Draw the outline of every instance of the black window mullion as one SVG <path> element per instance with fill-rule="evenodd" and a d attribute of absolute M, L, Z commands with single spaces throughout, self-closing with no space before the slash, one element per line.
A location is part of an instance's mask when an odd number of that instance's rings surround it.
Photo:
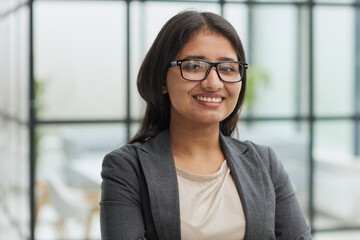
<path fill-rule="evenodd" d="M 225 0 L 219 0 L 220 8 L 220 12 L 221 16 L 224 16 L 224 10 Z"/>
<path fill-rule="evenodd" d="M 360 113 L 360 7 L 358 4 L 355 8 L 355 69 L 354 90 L 354 106 L 355 114 L 358 118 L 359 117 Z M 360 122 L 359 120 L 354 122 L 354 152 L 355 156 L 359 156 L 360 154 Z M 360 3 L 360 0 L 358 0 L 355 2 Z"/>
<path fill-rule="evenodd" d="M 28 102 L 29 126 L 29 171 L 30 171 L 29 176 L 30 177 L 29 181 L 30 187 L 29 185 L 30 209 L 30 239 L 33 240 L 35 239 L 35 156 L 35 150 L 37 146 L 35 144 L 35 133 L 36 123 L 35 106 L 34 71 L 34 59 L 33 55 L 34 51 L 33 38 L 33 14 L 34 16 L 33 0 L 29 0 L 29 36 L 28 34 L 29 39 L 29 77 L 28 75 L 29 82 L 29 104 Z"/>
<path fill-rule="evenodd" d="M 314 42 L 313 30 L 314 22 L 314 5 L 313 0 L 309 0 L 308 3 L 309 18 L 308 22 L 308 26 L 309 56 L 309 73 L 308 71 L 309 77 L 308 89 L 309 97 L 308 101 L 309 115 L 308 121 L 309 129 L 309 150 L 308 154 L 309 160 L 309 208 L 308 210 L 309 214 L 309 223 L 311 228 L 313 232 L 315 232 L 314 221 L 315 216 L 314 201 L 314 179 L 315 167 L 313 155 L 314 143 L 314 84 L 314 50 L 313 52 Z"/>
<path fill-rule="evenodd" d="M 127 140 L 129 140 L 131 136 L 131 125 L 132 121 L 131 114 L 131 92 L 130 71 L 130 53 L 131 55 L 130 48 L 130 8 L 131 0 L 126 0 L 126 43 L 127 47 L 126 54 L 127 61 L 126 66 L 126 89 L 127 87 L 126 96 L 126 124 Z"/>
<path fill-rule="evenodd" d="M 295 95 L 294 93 L 295 101 L 295 115 L 300 117 L 301 115 L 301 94 L 302 90 L 301 83 L 301 73 L 300 73 L 302 68 L 301 63 L 302 55 L 301 34 L 302 24 L 301 5 L 295 5 L 297 6 L 296 11 L 296 26 L 295 35 L 296 33 L 295 40 L 296 51 L 295 62 L 295 90 L 294 88 Z M 300 130 L 301 122 L 299 119 L 295 124 L 296 130 Z"/>

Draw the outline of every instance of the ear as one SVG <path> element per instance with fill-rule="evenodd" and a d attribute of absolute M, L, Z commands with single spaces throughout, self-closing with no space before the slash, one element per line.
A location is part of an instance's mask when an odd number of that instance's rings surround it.
<path fill-rule="evenodd" d="M 162 94 L 166 94 L 168 92 L 166 84 L 166 80 L 163 80 L 162 83 Z"/>

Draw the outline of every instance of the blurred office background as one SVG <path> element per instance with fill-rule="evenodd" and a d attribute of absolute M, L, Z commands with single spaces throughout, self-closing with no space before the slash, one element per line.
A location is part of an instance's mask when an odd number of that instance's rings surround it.
<path fill-rule="evenodd" d="M 354 0 L 212 0 L 181 1 L 149 0 L 76 1 L 68 0 L 0 0 L 0 239 L 100 239 L 99 215 L 100 173 L 102 158 L 108 152 L 124 144 L 136 131 L 145 108 L 136 88 L 137 72 L 142 60 L 161 27 L 170 17 L 185 9 L 205 10 L 221 14 L 233 24 L 243 41 L 249 64 L 249 93 L 239 124 L 238 138 L 272 146 L 287 169 L 306 217 L 314 232 L 314 239 L 360 239 L 360 0 Z"/>

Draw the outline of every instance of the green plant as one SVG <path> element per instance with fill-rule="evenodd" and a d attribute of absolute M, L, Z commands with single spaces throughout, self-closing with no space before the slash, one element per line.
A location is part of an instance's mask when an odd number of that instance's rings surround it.
<path fill-rule="evenodd" d="M 41 97 L 45 89 L 45 85 L 43 81 L 39 81 L 38 79 L 34 78 L 34 86 L 35 104 L 34 108 L 35 114 L 35 119 L 37 119 L 39 115 L 43 110 L 44 109 L 44 105 L 42 101 L 41 102 Z M 36 168 L 38 160 L 39 152 L 39 146 L 42 135 L 36 125 L 35 126 L 35 140 L 34 138 L 35 146 L 35 160 L 34 158 L 35 164 L 34 162 L 35 168 L 35 177 L 36 175 Z"/>
<path fill-rule="evenodd" d="M 263 68 L 255 66 L 249 66 L 248 70 L 247 71 L 247 83 L 246 88 L 245 103 L 247 112 L 251 114 L 252 111 L 254 106 L 257 99 L 257 89 L 262 85 L 268 86 L 270 82 L 270 79 L 268 74 L 266 70 Z"/>

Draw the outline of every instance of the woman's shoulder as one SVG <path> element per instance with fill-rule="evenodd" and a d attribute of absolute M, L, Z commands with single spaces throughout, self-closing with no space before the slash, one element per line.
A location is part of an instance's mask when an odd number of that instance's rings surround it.
<path fill-rule="evenodd" d="M 142 141 L 138 141 L 130 143 L 128 143 L 121 147 L 117 149 L 112 151 L 105 156 L 105 160 L 107 158 L 113 158 L 122 159 L 126 160 L 131 161 L 137 158 L 138 158 L 139 149 L 140 150 L 152 152 L 159 152 L 164 153 L 164 151 L 169 151 L 171 147 L 170 147 L 169 143 L 170 139 L 168 131 L 167 130 L 161 132 L 157 134 L 152 137 L 148 137 L 146 140 Z"/>
<path fill-rule="evenodd" d="M 269 172 L 273 168 L 277 168 L 282 167 L 282 163 L 278 159 L 274 150 L 270 147 L 269 146 L 256 143 L 250 140 L 241 140 L 231 137 L 225 137 L 226 139 L 226 144 L 232 149 L 234 150 L 231 151 L 240 151 L 244 156 L 245 154 L 247 160 L 255 163 L 256 162 L 261 162 L 262 165 L 265 165 Z"/>
<path fill-rule="evenodd" d="M 136 154 L 137 149 L 141 148 L 141 147 L 143 143 L 139 142 L 136 142 L 132 143 L 128 143 L 114 150 L 113 150 L 106 155 L 109 155 L 121 157 L 126 156 L 132 156 Z"/>
<path fill-rule="evenodd" d="M 226 145 L 231 145 L 231 147 L 244 152 L 244 153 L 249 151 L 257 153 L 261 155 L 268 154 L 269 151 L 272 151 L 270 147 L 268 146 L 256 143 L 250 140 L 242 140 L 232 137 L 226 136 L 224 137 Z"/>
<path fill-rule="evenodd" d="M 126 168 L 130 167 L 134 168 L 138 168 L 139 166 L 137 154 L 137 149 L 141 148 L 142 144 L 142 143 L 138 142 L 134 142 L 136 143 L 126 144 L 106 154 L 103 160 L 103 170 L 105 168 L 104 167 L 119 168 Z"/>

